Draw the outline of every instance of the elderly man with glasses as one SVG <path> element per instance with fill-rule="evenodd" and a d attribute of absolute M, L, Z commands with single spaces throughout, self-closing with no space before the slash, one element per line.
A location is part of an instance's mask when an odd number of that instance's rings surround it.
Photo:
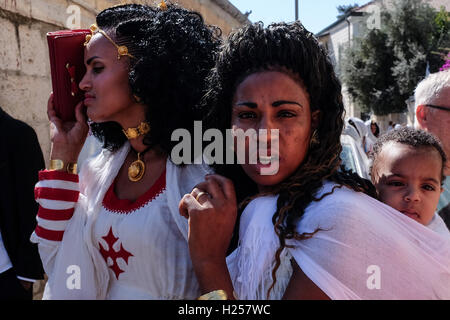
<path fill-rule="evenodd" d="M 441 196 L 438 207 L 439 213 L 446 223 L 447 226 L 450 230 L 450 137 L 450 69 L 431 74 L 419 83 L 415 91 L 416 121 L 415 125 L 417 129 L 422 129 L 432 133 L 440 139 L 447 156 L 447 160 L 446 167 L 444 172 L 447 177 L 444 183 L 444 190 Z"/>

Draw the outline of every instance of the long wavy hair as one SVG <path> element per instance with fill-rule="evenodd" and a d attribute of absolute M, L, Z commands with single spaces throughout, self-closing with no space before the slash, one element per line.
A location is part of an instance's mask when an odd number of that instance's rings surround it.
<path fill-rule="evenodd" d="M 147 106 L 146 117 L 151 129 L 144 138 L 144 144 L 153 147 L 157 146 L 168 155 L 177 142 L 171 141 L 171 134 L 175 129 L 184 128 L 192 133 L 194 120 L 199 120 L 203 117 L 200 102 L 205 92 L 205 79 L 215 62 L 215 58 L 221 41 L 219 28 L 205 25 L 203 19 L 199 13 L 169 4 L 165 10 L 146 5 L 128 4 L 108 8 L 99 13 L 96 18 L 97 25 L 104 30 L 120 45 L 126 45 L 131 53 L 137 59 L 130 59 L 128 81 L 132 94 L 137 97 L 139 102 Z M 114 121 L 103 123 L 91 123 L 91 129 L 94 135 L 103 142 L 103 147 L 113 151 L 119 149 L 127 140 L 120 125 Z"/>
<path fill-rule="evenodd" d="M 275 266 L 272 272 L 273 282 L 267 294 L 268 296 L 276 281 L 276 272 L 281 263 L 280 257 L 283 249 L 287 247 L 286 240 L 291 239 L 301 240 L 309 238 L 321 229 L 312 232 L 300 234 L 296 231 L 296 227 L 311 202 L 320 200 L 333 192 L 335 188 L 345 186 L 359 192 L 364 192 L 376 198 L 376 192 L 371 182 L 341 167 L 340 153 L 342 149 L 340 137 L 344 124 L 344 108 L 341 92 L 341 86 L 329 58 L 312 33 L 306 30 L 300 22 L 288 23 L 274 23 L 266 27 L 261 22 L 248 25 L 230 34 L 224 43 L 215 66 L 208 79 L 210 85 L 204 103 L 212 107 L 206 117 L 207 127 L 216 127 L 224 132 L 231 124 L 232 100 L 238 85 L 250 74 L 263 71 L 287 71 L 299 77 L 309 93 L 311 113 L 320 109 L 320 122 L 316 130 L 319 143 L 311 144 L 303 161 L 293 174 L 270 190 L 270 194 L 278 194 L 277 207 L 272 219 L 280 245 L 275 255 Z M 259 195 L 255 183 L 248 178 L 239 165 L 214 165 L 216 172 L 230 178 L 235 184 L 239 202 L 241 200 L 240 212 L 249 201 Z M 326 180 L 337 183 L 331 192 L 319 198 L 314 196 Z M 232 240 L 236 243 L 236 237 Z"/>

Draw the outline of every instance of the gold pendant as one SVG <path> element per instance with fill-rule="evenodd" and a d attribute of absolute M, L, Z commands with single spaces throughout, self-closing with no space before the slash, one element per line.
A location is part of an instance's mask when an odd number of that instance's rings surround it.
<path fill-rule="evenodd" d="M 140 153 L 138 153 L 138 158 L 136 161 L 132 162 L 129 168 L 128 169 L 128 177 L 130 181 L 135 182 L 140 181 L 143 176 L 145 172 L 145 163 L 141 160 L 140 159 Z"/>

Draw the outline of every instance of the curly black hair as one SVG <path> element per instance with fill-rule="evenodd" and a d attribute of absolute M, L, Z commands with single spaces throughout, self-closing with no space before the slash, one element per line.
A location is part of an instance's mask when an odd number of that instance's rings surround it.
<path fill-rule="evenodd" d="M 206 76 L 214 64 L 216 55 L 221 41 L 220 31 L 217 27 L 207 26 L 199 13 L 168 4 L 166 11 L 146 5 L 128 4 L 111 7 L 100 12 L 96 18 L 97 25 L 108 33 L 119 45 L 126 44 L 130 53 L 137 59 L 130 59 L 128 82 L 132 92 L 146 107 L 146 118 L 152 130 L 144 137 L 144 143 L 150 147 L 158 147 L 168 155 L 177 141 L 171 141 L 171 134 L 175 129 L 184 128 L 192 133 L 194 120 L 201 120 L 202 112 L 199 102 L 204 94 Z M 103 147 L 113 151 L 118 149 L 127 141 L 119 124 L 114 121 L 104 123 L 91 123 L 91 129 L 94 135 L 103 142 Z"/>
<path fill-rule="evenodd" d="M 296 227 L 311 201 L 321 201 L 314 196 L 326 180 L 336 182 L 339 187 L 346 186 L 376 197 L 375 189 L 370 181 L 359 177 L 355 173 L 345 170 L 341 164 L 340 154 L 342 149 L 340 137 L 344 124 L 344 108 L 341 92 L 341 85 L 325 52 L 312 33 L 306 30 L 300 22 L 288 23 L 274 23 L 266 27 L 259 22 L 244 27 L 231 33 L 223 45 L 216 64 L 208 79 L 210 86 L 204 101 L 205 105 L 212 106 L 206 120 L 208 127 L 218 127 L 222 132 L 231 126 L 232 100 L 237 87 L 249 74 L 264 71 L 278 71 L 288 74 L 296 81 L 300 78 L 309 95 L 311 112 L 320 109 L 320 122 L 317 129 L 319 143 L 311 145 L 304 160 L 293 174 L 271 190 L 272 194 L 278 194 L 277 209 L 272 218 L 275 231 L 279 237 L 280 245 L 275 257 L 276 263 L 272 273 L 273 283 L 267 294 L 269 293 L 276 281 L 276 271 L 281 263 L 280 258 L 282 250 L 286 247 L 286 239 L 306 239 L 314 234 L 297 234 Z M 229 178 L 234 182 L 239 201 L 244 200 L 241 204 L 240 209 L 253 197 L 258 196 L 255 183 L 248 178 L 239 165 L 219 165 L 214 165 L 216 172 Z"/>
<path fill-rule="evenodd" d="M 445 178 L 444 171 L 447 158 L 439 139 L 432 134 L 423 130 L 406 127 L 402 127 L 388 132 L 379 137 L 374 145 L 372 150 L 369 154 L 369 156 L 372 161 L 372 165 L 370 169 L 372 179 L 374 179 L 374 170 L 378 164 L 379 160 L 379 156 L 383 148 L 387 143 L 392 142 L 408 145 L 415 148 L 434 148 L 440 156 L 442 161 L 441 174 L 441 185 L 443 185 Z"/>

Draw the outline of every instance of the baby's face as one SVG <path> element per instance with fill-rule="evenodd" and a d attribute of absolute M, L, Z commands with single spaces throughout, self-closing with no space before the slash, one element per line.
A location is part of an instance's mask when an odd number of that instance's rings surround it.
<path fill-rule="evenodd" d="M 442 160 L 437 150 L 431 147 L 426 147 L 416 148 L 403 144 L 394 142 L 390 142 L 384 145 L 372 170 L 373 181 L 379 195 L 380 201 L 396 209 L 411 218 L 424 225 L 428 225 L 432 218 L 436 209 L 442 189 L 441 186 L 441 178 Z"/>

